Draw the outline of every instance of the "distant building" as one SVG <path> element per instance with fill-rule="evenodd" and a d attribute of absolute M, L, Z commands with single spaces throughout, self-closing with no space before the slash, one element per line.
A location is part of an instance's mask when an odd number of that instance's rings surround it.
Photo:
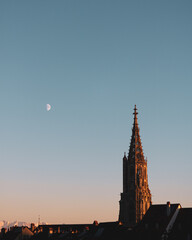
<path fill-rule="evenodd" d="M 123 164 L 123 193 L 121 193 L 119 220 L 122 223 L 127 226 L 132 227 L 141 220 L 151 205 L 152 204 L 151 199 L 151 195 L 148 184 L 147 167 L 147 161 L 144 157 L 140 136 L 139 131 L 137 116 L 137 110 L 135 104 L 134 113 L 134 122 L 132 130 L 132 134 L 128 157 L 124 153 Z"/>
<path fill-rule="evenodd" d="M 5 240 L 27 240 L 29 239 L 34 235 L 32 231 L 27 227 L 19 227 L 15 226 L 17 227 L 10 227 L 12 228 L 8 231 L 4 231 L 4 228 L 3 231 L 1 232 L 0 239 Z"/>

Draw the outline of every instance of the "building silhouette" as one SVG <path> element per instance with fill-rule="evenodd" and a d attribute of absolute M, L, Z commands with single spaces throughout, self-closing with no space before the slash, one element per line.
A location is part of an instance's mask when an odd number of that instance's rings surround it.
<path fill-rule="evenodd" d="M 152 204 L 151 199 L 151 195 L 148 184 L 147 167 L 147 161 L 144 157 L 139 131 L 137 115 L 137 109 L 135 104 L 134 113 L 133 112 L 134 117 L 134 121 L 132 130 L 132 134 L 128 157 L 125 152 L 123 159 L 123 191 L 121 194 L 120 206 L 119 217 L 119 221 L 125 225 L 131 227 L 133 226 L 141 220 L 151 205 Z"/>

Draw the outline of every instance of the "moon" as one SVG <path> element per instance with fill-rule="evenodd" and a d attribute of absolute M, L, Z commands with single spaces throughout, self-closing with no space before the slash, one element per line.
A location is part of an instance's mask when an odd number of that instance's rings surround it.
<path fill-rule="evenodd" d="M 46 104 L 46 110 L 49 111 L 51 110 L 51 105 L 50 104 Z"/>

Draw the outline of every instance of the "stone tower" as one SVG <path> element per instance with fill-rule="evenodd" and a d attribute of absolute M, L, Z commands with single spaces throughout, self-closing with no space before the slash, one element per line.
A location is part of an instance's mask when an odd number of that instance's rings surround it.
<path fill-rule="evenodd" d="M 120 208 L 119 217 L 119 221 L 125 225 L 131 227 L 133 226 L 141 220 L 151 204 L 151 195 L 148 184 L 147 167 L 147 161 L 144 157 L 140 136 L 139 131 L 137 116 L 137 110 L 135 104 L 134 113 L 134 121 L 132 131 L 132 135 L 131 140 L 128 157 L 124 153 L 123 162 L 123 193 L 121 193 Z"/>

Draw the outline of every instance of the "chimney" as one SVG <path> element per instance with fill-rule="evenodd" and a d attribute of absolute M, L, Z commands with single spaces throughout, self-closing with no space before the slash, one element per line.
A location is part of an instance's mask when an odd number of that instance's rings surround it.
<path fill-rule="evenodd" d="M 35 229 L 35 224 L 33 223 L 31 223 L 31 231 L 33 232 Z"/>
<path fill-rule="evenodd" d="M 167 216 L 169 216 L 171 212 L 171 206 L 170 202 L 167 202 L 167 205 L 166 210 Z"/>

